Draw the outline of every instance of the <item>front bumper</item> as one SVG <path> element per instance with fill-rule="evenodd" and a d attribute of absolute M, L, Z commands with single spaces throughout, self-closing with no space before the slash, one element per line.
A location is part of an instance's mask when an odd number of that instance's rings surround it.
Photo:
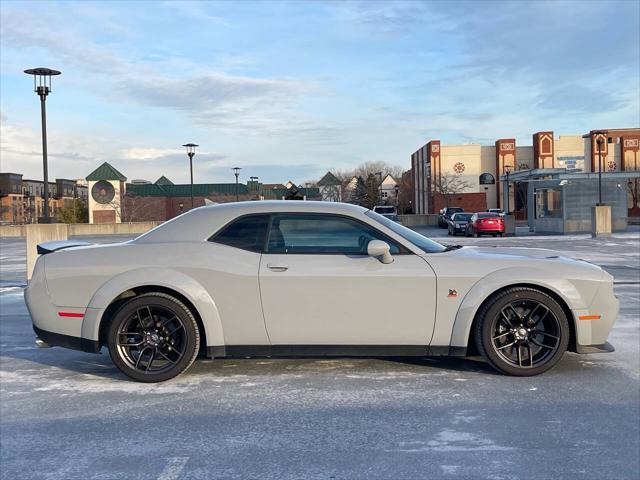
<path fill-rule="evenodd" d="M 605 272 L 603 276 L 597 291 L 588 309 L 582 310 L 574 310 L 576 325 L 577 336 L 576 349 L 578 353 L 589 353 L 608 352 L 613 351 L 613 348 L 607 341 L 610 332 L 617 318 L 619 310 L 619 299 L 614 295 L 613 286 L 613 277 Z"/>
<path fill-rule="evenodd" d="M 615 351 L 615 347 L 608 342 L 603 343 L 605 344 L 597 345 L 577 345 L 576 349 L 578 353 L 582 354 L 599 353 L 611 353 Z"/>

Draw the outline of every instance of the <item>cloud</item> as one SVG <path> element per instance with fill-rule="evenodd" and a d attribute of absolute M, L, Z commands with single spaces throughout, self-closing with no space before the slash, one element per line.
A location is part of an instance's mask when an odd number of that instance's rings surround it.
<path fill-rule="evenodd" d="M 1 43 L 3 48 L 13 48 L 21 50 L 41 49 L 51 53 L 53 57 L 65 64 L 81 66 L 88 69 L 92 73 L 110 73 L 122 67 L 124 62 L 121 57 L 113 52 L 109 47 L 87 40 L 82 28 L 83 22 L 69 22 L 68 17 L 61 12 L 46 10 L 41 10 L 42 2 L 35 5 L 37 12 L 21 10 L 10 8 L 3 8 L 2 15 L 2 28 Z"/>
<path fill-rule="evenodd" d="M 271 106 L 289 101 L 293 95 L 299 94 L 301 90 L 295 82 L 284 80 L 263 79 L 229 75 L 221 73 L 212 73 L 207 75 L 183 78 L 175 78 L 159 75 L 145 75 L 141 77 L 129 78 L 117 82 L 116 87 L 121 93 L 138 102 L 151 106 L 171 108 L 192 113 L 212 112 L 222 108 L 227 112 L 244 110 L 251 107 Z"/>

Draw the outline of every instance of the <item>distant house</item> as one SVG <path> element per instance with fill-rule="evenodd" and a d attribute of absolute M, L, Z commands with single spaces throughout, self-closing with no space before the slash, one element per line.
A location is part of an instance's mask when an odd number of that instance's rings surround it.
<path fill-rule="evenodd" d="M 391 175 L 387 175 L 382 182 L 380 191 L 381 197 L 381 203 L 390 204 L 397 204 L 397 196 L 396 187 L 398 183 Z"/>
<path fill-rule="evenodd" d="M 339 202 L 343 201 L 342 190 L 342 182 L 334 175 L 330 172 L 327 172 L 317 183 L 318 188 L 323 201 Z"/>

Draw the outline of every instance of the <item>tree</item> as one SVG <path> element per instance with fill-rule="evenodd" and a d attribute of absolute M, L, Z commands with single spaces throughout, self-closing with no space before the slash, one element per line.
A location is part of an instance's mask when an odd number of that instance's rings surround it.
<path fill-rule="evenodd" d="M 355 187 L 352 192 L 350 201 L 354 204 L 362 206 L 365 202 L 366 191 L 364 178 L 358 177 Z"/>
<path fill-rule="evenodd" d="M 473 186 L 470 182 L 465 180 L 458 174 L 450 173 L 448 172 L 440 176 L 434 178 L 434 191 L 442 195 L 446 205 L 448 208 L 451 197 L 464 192 Z"/>
<path fill-rule="evenodd" d="M 378 178 L 374 173 L 369 173 L 366 179 L 365 184 L 364 200 L 361 205 L 365 207 L 370 209 L 379 204 L 380 200 L 380 186 Z"/>
<path fill-rule="evenodd" d="M 397 179 L 399 188 L 397 202 L 398 213 L 401 214 L 413 213 L 412 203 L 414 194 L 412 170 L 404 171 L 398 180 Z"/>
<path fill-rule="evenodd" d="M 58 211 L 58 218 L 61 223 L 88 223 L 88 209 L 86 204 L 79 198 L 75 198 L 70 202 L 65 202 L 64 206 Z"/>
<path fill-rule="evenodd" d="M 390 165 L 383 161 L 371 161 L 362 163 L 353 169 L 331 169 L 331 173 L 342 182 L 339 195 L 343 200 L 352 203 L 359 203 L 354 197 L 354 194 L 348 186 L 351 181 L 354 177 L 358 178 L 367 179 L 370 174 L 375 174 L 380 172 L 383 180 L 387 175 L 391 175 L 397 182 L 403 174 L 403 168 L 398 166 Z"/>

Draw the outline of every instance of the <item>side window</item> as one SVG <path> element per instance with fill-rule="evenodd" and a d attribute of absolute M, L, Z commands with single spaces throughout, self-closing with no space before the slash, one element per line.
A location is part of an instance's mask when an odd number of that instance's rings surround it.
<path fill-rule="evenodd" d="M 209 239 L 209 241 L 242 249 L 254 252 L 262 252 L 264 245 L 269 222 L 269 215 L 250 215 L 237 219 L 225 227 Z"/>
<path fill-rule="evenodd" d="M 282 214 L 273 217 L 267 249 L 267 253 L 314 254 L 337 254 L 366 255 L 369 241 L 377 239 L 385 241 L 390 245 L 392 254 L 397 254 L 401 251 L 398 245 L 372 227 L 345 217 L 328 215 Z"/>

